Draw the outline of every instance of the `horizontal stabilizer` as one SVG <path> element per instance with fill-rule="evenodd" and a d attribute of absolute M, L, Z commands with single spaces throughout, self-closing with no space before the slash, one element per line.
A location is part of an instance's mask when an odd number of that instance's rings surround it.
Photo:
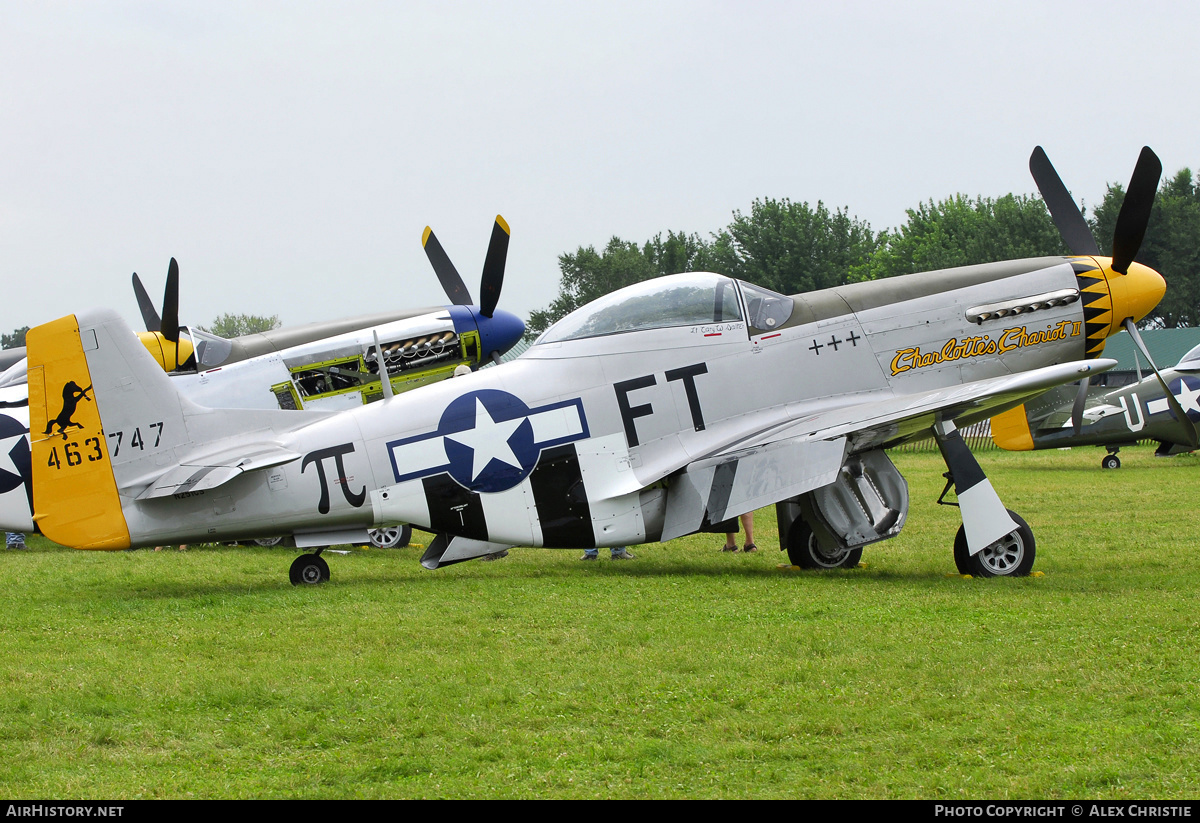
<path fill-rule="evenodd" d="M 240 451 L 238 455 L 225 454 L 190 460 L 169 470 L 148 486 L 136 499 L 150 499 L 202 491 L 218 487 L 245 473 L 288 463 L 300 458 L 301 454 L 276 446 L 248 449 L 249 454 Z"/>

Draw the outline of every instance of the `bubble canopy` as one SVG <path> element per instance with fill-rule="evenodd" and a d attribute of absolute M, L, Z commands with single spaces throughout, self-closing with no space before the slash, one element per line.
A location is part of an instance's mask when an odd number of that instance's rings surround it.
<path fill-rule="evenodd" d="M 595 300 L 558 321 L 539 338 L 538 343 L 552 343 L 640 330 L 744 321 L 736 280 L 722 275 L 710 273 L 687 273 L 667 276 L 632 285 Z"/>
<path fill-rule="evenodd" d="M 1190 350 L 1179 360 L 1179 364 L 1189 363 L 1193 363 L 1196 361 L 1200 361 L 1200 346 L 1196 346 Z"/>

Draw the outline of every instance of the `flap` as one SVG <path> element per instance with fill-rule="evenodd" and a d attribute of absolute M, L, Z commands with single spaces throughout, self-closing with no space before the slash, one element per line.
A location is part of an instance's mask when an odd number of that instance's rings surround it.
<path fill-rule="evenodd" d="M 742 450 L 691 464 L 670 482 L 662 540 L 666 541 L 701 529 L 705 522 L 716 523 L 826 485 L 834 481 L 845 457 L 846 436 L 831 440 L 807 441 L 790 440 Z"/>

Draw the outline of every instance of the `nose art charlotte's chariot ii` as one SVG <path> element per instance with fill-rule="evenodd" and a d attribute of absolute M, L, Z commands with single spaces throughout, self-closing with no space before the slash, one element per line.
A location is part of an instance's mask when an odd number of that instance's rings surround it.
<path fill-rule="evenodd" d="M 430 569 L 516 546 L 567 548 L 626 545 L 713 529 L 746 511 L 776 503 L 782 541 L 794 561 L 809 568 L 852 565 L 866 545 L 897 535 L 907 519 L 908 486 L 885 453 L 888 447 L 933 434 L 950 471 L 963 518 L 953 553 L 960 571 L 984 575 L 1028 574 L 1034 559 L 1033 533 L 1023 520 L 1006 509 L 957 431 L 960 426 L 990 417 L 1051 388 L 1109 368 L 1116 362 L 1099 358 L 1105 337 L 1150 312 L 1166 289 L 1158 273 L 1130 261 L 1137 246 L 1125 238 L 1115 258 L 1087 255 L 1019 260 L 910 275 L 788 297 L 714 273 L 677 274 L 628 287 L 583 307 L 550 329 L 518 360 L 366 406 L 327 414 L 204 408 L 182 396 L 114 312 L 84 311 L 36 328 L 28 334 L 35 519 L 46 536 L 65 545 L 93 549 L 291 533 L 300 545 L 328 546 L 383 523 L 407 523 L 438 533 L 421 562 Z M 59 413 L 64 385 L 90 386 L 95 402 L 78 402 L 66 431 L 41 434 Z M 296 559 L 292 580 L 319 582 L 330 574 L 319 551 Z M 1147 149 L 1134 174 L 1158 179 Z"/>

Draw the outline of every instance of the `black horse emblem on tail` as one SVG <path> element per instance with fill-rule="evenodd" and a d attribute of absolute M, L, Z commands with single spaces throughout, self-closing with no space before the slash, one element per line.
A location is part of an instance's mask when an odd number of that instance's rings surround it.
<path fill-rule="evenodd" d="M 49 421 L 44 434 L 50 435 L 55 424 L 57 424 L 64 440 L 67 438 L 66 430 L 68 426 L 83 429 L 82 424 L 76 423 L 71 419 L 75 413 L 80 398 L 91 400 L 88 394 L 92 387 L 82 389 L 72 381 L 68 381 L 62 389 L 63 406 L 59 415 Z"/>

